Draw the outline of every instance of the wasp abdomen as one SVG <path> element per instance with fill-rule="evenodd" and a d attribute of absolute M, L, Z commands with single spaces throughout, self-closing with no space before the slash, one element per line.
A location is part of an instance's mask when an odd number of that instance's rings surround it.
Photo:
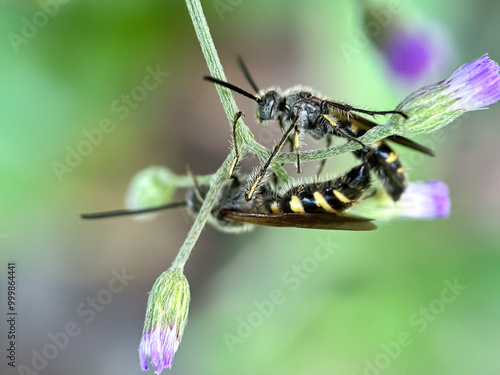
<path fill-rule="evenodd" d="M 346 174 L 335 179 L 323 182 L 306 184 L 300 185 L 291 189 L 284 194 L 276 197 L 271 201 L 268 202 L 267 212 L 278 213 L 325 213 L 340 214 L 359 202 L 371 184 L 370 169 L 369 165 L 366 163 L 354 168 Z"/>
<path fill-rule="evenodd" d="M 405 170 L 396 152 L 384 141 L 379 141 L 369 147 L 369 150 L 361 149 L 354 151 L 353 154 L 364 163 L 368 163 L 375 174 L 382 182 L 386 190 L 393 200 L 397 201 L 405 190 L 407 185 Z M 357 138 L 365 134 L 367 130 L 362 128 L 354 121 L 343 120 L 338 123 L 344 131 Z"/>
<path fill-rule="evenodd" d="M 382 182 L 386 190 L 393 200 L 397 201 L 405 190 L 407 185 L 407 182 L 404 168 L 397 154 L 385 142 L 381 141 L 370 147 L 370 151 L 368 153 L 363 151 L 355 153 L 358 158 L 365 162 L 369 163 L 373 171 Z"/>

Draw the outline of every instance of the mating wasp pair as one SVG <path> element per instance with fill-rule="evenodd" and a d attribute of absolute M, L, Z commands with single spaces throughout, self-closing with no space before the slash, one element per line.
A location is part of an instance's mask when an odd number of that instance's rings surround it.
<path fill-rule="evenodd" d="M 344 138 L 359 143 L 361 148 L 354 151 L 354 155 L 364 163 L 368 163 L 394 201 L 398 200 L 406 188 L 407 182 L 402 164 L 398 156 L 387 143 L 383 140 L 369 146 L 362 143 L 357 139 L 378 124 L 358 115 L 360 114 L 373 116 L 380 115 L 396 115 L 408 118 L 402 111 L 372 111 L 359 108 L 337 101 L 321 99 L 311 89 L 300 86 L 296 86 L 284 91 L 278 89 L 260 90 L 253 79 L 242 59 L 239 57 L 239 64 L 247 80 L 257 94 L 254 95 L 234 85 L 206 75 L 204 79 L 230 89 L 257 102 L 257 119 L 261 122 L 271 120 L 277 120 L 284 133 L 280 141 L 275 147 L 269 159 L 263 164 L 246 192 L 246 199 L 250 200 L 263 180 L 268 168 L 276 155 L 287 142 L 291 143 L 297 154 L 297 172 L 300 172 L 300 136 L 306 132 L 316 139 L 326 138 L 327 147 L 331 145 L 333 136 Z M 386 139 L 432 156 L 435 154 L 428 148 L 402 136 L 394 135 Z M 324 166 L 325 160 L 320 165 L 319 175 Z M 289 139 L 293 130 L 293 141 Z"/>
<path fill-rule="evenodd" d="M 233 124 L 233 134 L 236 156 L 229 173 L 230 178 L 223 184 L 209 221 L 218 229 L 229 232 L 237 232 L 249 229 L 254 225 L 309 228 L 319 229 L 364 231 L 377 229 L 370 219 L 344 214 L 347 210 L 364 199 L 371 187 L 371 170 L 381 180 L 386 190 L 393 200 L 397 201 L 405 190 L 407 184 L 405 172 L 399 157 L 384 140 L 368 146 L 356 139 L 378 124 L 358 115 L 396 115 L 406 117 L 401 111 L 371 111 L 357 108 L 341 102 L 321 99 L 309 89 L 298 86 L 282 92 L 278 89 L 260 91 L 241 58 L 239 64 L 250 85 L 258 94 L 254 95 L 236 86 L 209 76 L 205 79 L 239 93 L 258 102 L 257 117 L 259 121 L 277 120 L 283 131 L 283 135 L 268 159 L 254 176 L 237 176 L 234 171 L 239 158 L 235 130 L 241 112 L 237 114 Z M 316 139 L 326 138 L 327 147 L 331 144 L 333 137 L 341 137 L 360 144 L 360 148 L 353 153 L 362 163 L 341 176 L 327 181 L 304 183 L 280 189 L 263 179 L 275 156 L 289 141 L 297 153 L 297 169 L 300 173 L 300 135 L 307 133 Z M 194 187 L 187 190 L 186 201 L 142 210 L 124 210 L 82 215 L 85 219 L 100 218 L 149 212 L 185 205 L 194 216 L 199 212 L 209 188 L 208 184 L 199 186 L 195 180 Z M 392 136 L 386 139 L 406 146 L 432 156 L 432 150 L 401 136 Z M 320 166 L 319 175 L 324 165 L 324 159 Z"/>
<path fill-rule="evenodd" d="M 350 208 L 361 201 L 365 196 L 371 185 L 371 178 L 370 167 L 367 162 L 355 167 L 344 175 L 328 181 L 305 183 L 283 188 L 278 192 L 275 186 L 265 182 L 259 187 L 259 191 L 252 200 L 245 200 L 244 185 L 248 178 L 244 176 L 239 177 L 236 173 L 223 184 L 216 203 L 211 212 L 210 223 L 218 229 L 225 232 L 239 232 L 251 229 L 254 225 L 339 230 L 365 231 L 377 229 L 375 225 L 367 218 L 343 214 Z M 186 191 L 186 202 L 173 203 L 158 207 L 135 210 L 121 210 L 81 215 L 85 219 L 93 219 L 136 214 L 183 206 L 187 206 L 188 212 L 194 215 L 198 214 L 210 187 L 209 185 L 198 185 L 194 177 L 194 186 Z M 239 111 L 233 123 L 233 135 L 241 113 Z M 234 145 L 237 150 L 237 139 L 234 137 Z"/>

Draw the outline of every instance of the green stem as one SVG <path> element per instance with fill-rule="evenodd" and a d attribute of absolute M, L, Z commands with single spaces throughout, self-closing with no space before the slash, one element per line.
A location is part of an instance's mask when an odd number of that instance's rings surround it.
<path fill-rule="evenodd" d="M 187 7 L 190 15 L 204 56 L 211 75 L 216 78 L 223 80 L 226 80 L 225 74 L 219 58 L 212 38 L 199 0 L 186 0 Z M 218 85 L 215 85 L 220 97 L 223 106 L 230 123 L 234 117 L 233 117 L 238 111 L 235 101 L 229 90 L 226 89 Z"/>
<path fill-rule="evenodd" d="M 219 170 L 214 174 L 211 180 L 210 187 L 200 211 L 196 217 L 192 227 L 189 232 L 187 237 L 173 263 L 171 267 L 176 268 L 183 269 L 185 264 L 209 217 L 213 206 L 217 199 L 218 193 L 222 185 L 227 179 L 227 171 L 233 159 L 233 152 L 226 159 Z"/>
<path fill-rule="evenodd" d="M 234 152 L 233 150 L 215 174 L 211 178 L 209 191 L 190 231 L 172 265 L 175 268 L 183 268 L 205 224 L 217 199 L 218 193 L 223 183 L 227 180 L 229 167 L 234 157 Z M 199 0 L 186 0 L 187 7 L 204 56 L 211 75 L 219 79 L 225 80 L 225 75 L 212 38 Z M 253 135 L 240 118 L 238 125 L 236 134 L 241 156 L 243 156 L 249 149 L 263 159 L 269 155 L 269 151 L 253 140 Z M 238 110 L 231 92 L 227 89 L 217 85 L 217 89 L 224 109 L 231 124 Z M 283 168 L 279 174 L 284 174 Z"/>
<path fill-rule="evenodd" d="M 205 17 L 203 11 L 200 0 L 186 0 L 187 7 L 190 15 L 204 56 L 211 75 L 218 79 L 226 81 L 224 70 L 219 58 Z M 269 151 L 254 140 L 251 132 L 240 118 L 237 129 L 238 144 L 242 153 L 250 150 L 263 159 L 269 154 Z M 234 117 L 239 110 L 232 94 L 230 90 L 219 85 L 214 85 L 219 95 L 223 107 L 230 124 L 233 123 Z"/>

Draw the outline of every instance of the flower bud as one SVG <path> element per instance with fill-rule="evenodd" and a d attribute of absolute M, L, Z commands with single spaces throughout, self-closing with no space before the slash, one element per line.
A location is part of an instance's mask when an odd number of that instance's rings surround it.
<path fill-rule="evenodd" d="M 175 176 L 169 169 L 163 167 L 153 166 L 138 172 L 133 178 L 129 186 L 126 196 L 126 208 L 133 210 L 160 206 L 169 203 L 175 191 L 175 188 L 169 184 Z M 143 218 L 143 216 L 139 216 L 136 218 Z"/>
<path fill-rule="evenodd" d="M 156 367 L 156 374 L 160 374 L 164 368 L 171 368 L 173 359 L 183 335 L 184 329 L 187 323 L 190 294 L 188 281 L 183 274 L 181 269 L 176 268 L 172 268 L 162 273 L 156 281 L 149 295 L 143 333 L 139 349 L 139 356 L 141 367 L 143 371 L 148 370 L 148 365 L 147 358 L 149 357 L 152 365 Z"/>

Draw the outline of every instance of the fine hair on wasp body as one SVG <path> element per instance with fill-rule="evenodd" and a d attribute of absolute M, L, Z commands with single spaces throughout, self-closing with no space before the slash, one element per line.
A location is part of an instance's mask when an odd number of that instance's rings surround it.
<path fill-rule="evenodd" d="M 354 107 L 344 102 L 322 99 L 311 89 L 301 86 L 296 86 L 284 91 L 277 88 L 266 90 L 260 90 L 240 57 L 239 62 L 241 68 L 249 83 L 257 94 L 252 94 L 234 85 L 209 76 L 203 77 L 207 80 L 230 89 L 257 102 L 257 119 L 261 121 L 276 120 L 284 132 L 282 137 L 275 147 L 268 160 L 263 163 L 246 193 L 246 199 L 250 200 L 263 180 L 266 173 L 274 158 L 285 144 L 290 142 L 297 153 L 297 172 L 301 173 L 299 148 L 301 135 L 307 133 L 316 139 L 326 138 L 327 146 L 331 146 L 333 136 L 344 138 L 359 143 L 361 148 L 354 152 L 355 156 L 363 162 L 368 162 L 392 198 L 397 201 L 406 188 L 406 177 L 403 166 L 395 152 L 383 141 L 374 145 L 365 145 L 358 140 L 361 135 L 378 124 L 359 115 L 394 115 L 408 118 L 402 111 L 373 111 Z M 399 136 L 391 136 L 389 140 L 433 156 L 432 150 L 406 138 Z M 318 171 L 319 176 L 324 166 L 325 160 L 323 160 Z"/>

